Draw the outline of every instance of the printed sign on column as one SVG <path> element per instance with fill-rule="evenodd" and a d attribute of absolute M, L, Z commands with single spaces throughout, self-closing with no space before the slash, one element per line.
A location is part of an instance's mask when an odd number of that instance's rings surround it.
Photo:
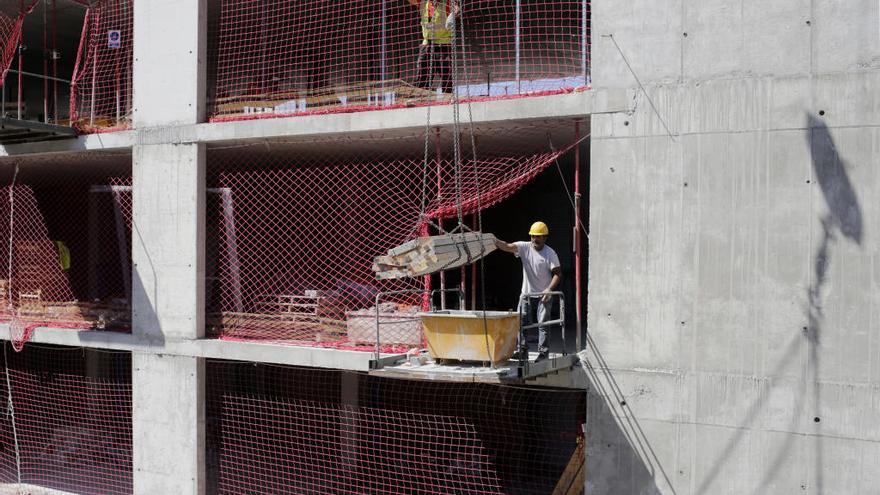
<path fill-rule="evenodd" d="M 121 46 L 121 32 L 118 30 L 108 30 L 108 49 L 119 49 Z"/>

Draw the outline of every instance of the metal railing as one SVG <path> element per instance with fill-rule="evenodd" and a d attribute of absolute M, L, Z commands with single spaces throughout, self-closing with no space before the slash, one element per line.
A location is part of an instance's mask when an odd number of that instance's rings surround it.
<path fill-rule="evenodd" d="M 562 354 L 567 356 L 565 332 L 565 304 L 564 293 L 560 291 L 550 291 L 548 292 L 539 292 L 529 293 L 521 295 L 518 309 L 520 320 L 520 325 L 519 344 L 521 348 L 526 348 L 525 331 L 531 329 L 559 325 L 561 330 L 562 342 Z M 545 296 L 550 296 L 552 302 L 552 298 L 558 297 L 559 301 L 559 318 L 542 322 L 538 322 L 527 325 L 522 325 L 524 306 L 531 306 L 531 299 L 539 299 Z M 520 353 L 520 360 L 521 365 L 528 361 L 528 357 Z M 552 311 L 552 305 L 546 309 Z M 537 304 L 544 304 L 541 301 Z"/>
<path fill-rule="evenodd" d="M 381 336 L 380 327 L 383 323 L 380 320 L 380 302 L 383 297 L 408 294 L 429 294 L 429 310 L 434 311 L 435 309 L 433 301 L 436 294 L 454 293 L 459 293 L 459 301 L 463 304 L 465 296 L 463 291 L 459 288 L 454 288 L 450 289 L 409 289 L 381 292 L 376 294 L 375 299 L 376 327 L 376 335 L 375 358 L 377 367 L 381 367 Z M 404 323 L 408 321 L 421 320 L 417 317 L 410 320 L 397 320 L 393 322 L 383 322 L 386 324 L 397 324 Z"/>

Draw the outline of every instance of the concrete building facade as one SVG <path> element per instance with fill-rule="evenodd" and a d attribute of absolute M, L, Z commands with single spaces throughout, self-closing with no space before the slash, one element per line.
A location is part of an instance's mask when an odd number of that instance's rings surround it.
<path fill-rule="evenodd" d="M 876 226 L 880 61 L 880 5 L 874 1 L 825 1 L 739 2 L 717 1 L 593 2 L 593 89 L 625 88 L 634 91 L 630 112 L 592 116 L 589 317 L 592 374 L 588 493 L 874 493 L 877 489 L 877 327 Z"/>

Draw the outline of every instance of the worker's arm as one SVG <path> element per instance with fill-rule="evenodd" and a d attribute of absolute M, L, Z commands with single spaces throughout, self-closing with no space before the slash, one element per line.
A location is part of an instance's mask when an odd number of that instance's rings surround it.
<path fill-rule="evenodd" d="M 419 5 L 420 0 L 406 0 L 412 5 L 418 7 Z"/>
<path fill-rule="evenodd" d="M 542 296 L 542 302 L 545 303 L 549 302 L 551 299 L 549 292 L 554 292 L 561 281 L 562 276 L 560 267 L 554 267 L 551 271 L 553 276 L 549 285 L 544 291 L 546 294 Z"/>
<path fill-rule="evenodd" d="M 518 252 L 516 245 L 512 243 L 508 243 L 503 241 L 499 239 L 495 239 L 495 245 L 497 249 L 510 253 L 515 254 Z"/>

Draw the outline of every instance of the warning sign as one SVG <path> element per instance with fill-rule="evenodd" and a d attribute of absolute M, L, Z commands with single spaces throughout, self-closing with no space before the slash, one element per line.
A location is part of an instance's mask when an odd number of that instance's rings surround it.
<path fill-rule="evenodd" d="M 108 48 L 113 49 L 119 49 L 121 46 L 121 32 L 118 30 L 108 30 Z"/>

